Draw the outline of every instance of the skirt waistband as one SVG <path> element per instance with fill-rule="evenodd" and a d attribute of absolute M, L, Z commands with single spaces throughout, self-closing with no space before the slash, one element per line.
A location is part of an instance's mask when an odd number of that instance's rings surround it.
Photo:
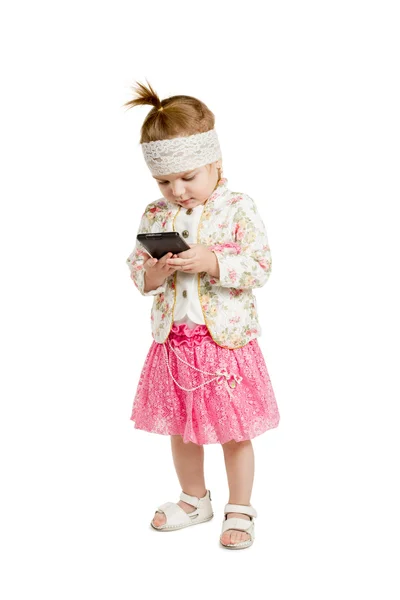
<path fill-rule="evenodd" d="M 213 340 L 206 325 L 200 324 L 193 328 L 191 328 L 185 323 L 181 323 L 179 324 L 173 324 L 168 339 L 172 346 L 175 347 L 183 345 L 183 344 L 188 346 L 199 345 L 206 339 Z"/>

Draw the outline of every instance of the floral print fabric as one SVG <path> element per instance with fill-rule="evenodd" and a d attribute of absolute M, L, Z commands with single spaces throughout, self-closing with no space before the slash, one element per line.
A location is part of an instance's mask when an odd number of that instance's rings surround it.
<path fill-rule="evenodd" d="M 198 274 L 198 292 L 205 323 L 213 340 L 220 346 L 231 349 L 240 348 L 261 334 L 255 297 L 252 290 L 265 284 L 271 273 L 272 260 L 265 227 L 254 202 L 248 195 L 230 191 L 227 186 L 227 179 L 223 178 L 204 206 L 197 234 L 197 242 L 213 248 L 219 263 L 220 275 L 218 279 L 204 272 Z M 154 296 L 151 312 L 152 335 L 155 341 L 162 343 L 167 339 L 174 321 L 174 308 L 176 301 L 176 272 L 168 277 L 162 286 L 144 294 L 144 272 L 143 265 L 145 253 L 139 243 L 135 247 L 127 259 L 131 277 L 141 294 Z M 175 218 L 181 208 L 161 199 L 148 205 L 142 217 L 138 232 L 143 233 L 150 232 L 173 231 Z"/>

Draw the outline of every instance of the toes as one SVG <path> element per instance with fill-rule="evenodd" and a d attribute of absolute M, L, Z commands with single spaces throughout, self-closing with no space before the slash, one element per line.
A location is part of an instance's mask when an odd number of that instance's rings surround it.
<path fill-rule="evenodd" d="M 222 543 L 226 545 L 230 543 L 230 535 L 229 531 L 225 531 L 221 538 Z"/>
<path fill-rule="evenodd" d="M 237 544 L 240 539 L 240 533 L 235 531 L 234 530 L 231 534 L 230 539 L 231 537 L 230 542 L 232 544 Z"/>
<path fill-rule="evenodd" d="M 244 541 L 247 539 L 249 539 L 249 535 L 244 532 L 234 531 L 231 536 L 231 543 L 236 544 L 240 542 Z"/>
<path fill-rule="evenodd" d="M 164 524 L 166 520 L 165 514 L 163 513 L 159 513 L 157 512 L 154 517 L 153 520 L 153 524 L 157 527 L 158 527 Z"/>
<path fill-rule="evenodd" d="M 231 534 L 230 539 L 230 543 L 233 544 L 237 544 L 240 539 L 240 533 L 236 531 L 232 531 Z"/>
<path fill-rule="evenodd" d="M 242 532 L 235 530 L 227 530 L 223 535 L 221 539 L 222 543 L 227 545 L 228 544 L 236 544 L 243 541 L 250 539 L 250 535 L 244 532 Z"/>

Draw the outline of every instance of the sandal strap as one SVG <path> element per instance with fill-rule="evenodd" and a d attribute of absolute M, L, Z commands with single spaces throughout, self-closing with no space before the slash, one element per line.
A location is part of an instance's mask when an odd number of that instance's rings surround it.
<path fill-rule="evenodd" d="M 222 525 L 222 530 L 221 535 L 226 531 L 231 529 L 242 531 L 249 534 L 252 540 L 254 536 L 254 522 L 250 520 L 235 518 L 232 517 L 225 520 Z"/>
<path fill-rule="evenodd" d="M 224 514 L 231 513 L 239 513 L 247 515 L 251 517 L 257 517 L 257 511 L 251 506 L 242 505 L 234 504 L 228 504 L 230 503 L 226 504 L 224 510 Z"/>
<path fill-rule="evenodd" d="M 171 525 L 175 525 L 183 523 L 189 523 L 191 520 L 187 513 L 176 503 L 171 502 L 167 502 L 158 506 L 157 510 L 163 512 L 166 517 L 166 523 L 163 525 L 170 527 Z"/>
<path fill-rule="evenodd" d="M 200 498 L 193 496 L 189 495 L 182 491 L 180 495 L 180 500 L 181 500 L 185 502 L 198 508 L 201 500 L 204 500 L 204 498 Z M 211 496 L 209 492 L 209 490 L 208 489 L 205 497 L 206 499 L 209 495 L 210 502 L 211 500 Z"/>

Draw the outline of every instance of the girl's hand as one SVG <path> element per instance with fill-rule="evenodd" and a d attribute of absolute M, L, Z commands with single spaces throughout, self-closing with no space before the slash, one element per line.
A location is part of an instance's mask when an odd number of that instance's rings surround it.
<path fill-rule="evenodd" d="M 183 272 L 192 273 L 207 272 L 214 276 L 218 277 L 219 273 L 218 261 L 214 253 L 207 246 L 200 244 L 189 244 L 191 249 L 180 253 L 171 258 L 167 258 L 167 264 L 175 269 Z"/>
<path fill-rule="evenodd" d="M 150 255 L 146 254 L 147 258 L 143 264 L 144 269 L 146 273 L 145 277 L 146 281 L 145 288 L 145 292 L 156 288 L 163 284 L 166 278 L 174 272 L 175 272 L 176 268 L 167 264 L 167 259 L 171 257 L 172 253 L 168 253 L 158 260 L 154 258 L 150 257 Z"/>
<path fill-rule="evenodd" d="M 173 253 L 169 252 L 158 260 L 147 255 L 149 257 L 145 261 L 143 265 L 144 269 L 152 276 L 164 276 L 164 279 L 176 270 L 176 268 L 167 264 L 167 259 L 171 258 Z"/>

